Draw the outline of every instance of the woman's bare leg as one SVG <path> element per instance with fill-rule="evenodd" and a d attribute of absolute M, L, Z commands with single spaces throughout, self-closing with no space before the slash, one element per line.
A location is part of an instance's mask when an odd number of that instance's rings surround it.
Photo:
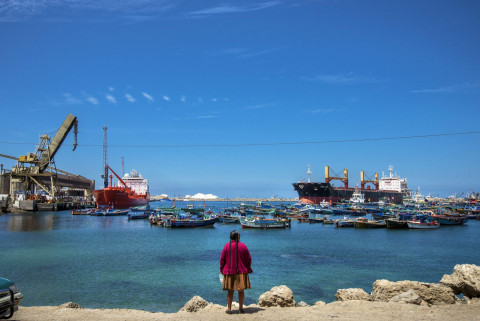
<path fill-rule="evenodd" d="M 231 309 L 234 293 L 234 290 L 228 290 L 227 297 L 227 310 L 230 311 Z"/>
<path fill-rule="evenodd" d="M 242 310 L 243 310 L 243 307 L 245 295 L 243 290 L 239 291 L 238 290 L 239 304 L 239 309 Z"/>

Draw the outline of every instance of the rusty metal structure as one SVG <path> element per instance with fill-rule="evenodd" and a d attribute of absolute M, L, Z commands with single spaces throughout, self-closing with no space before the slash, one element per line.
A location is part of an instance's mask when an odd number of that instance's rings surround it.
<path fill-rule="evenodd" d="M 77 146 L 78 120 L 74 115 L 68 114 L 68 115 L 52 139 L 48 134 L 40 135 L 40 140 L 34 152 L 29 153 L 18 157 L 0 154 L 0 157 L 4 157 L 16 160 L 16 165 L 8 172 L 6 171 L 2 176 L 9 177 L 10 182 L 9 195 L 20 193 L 34 195 L 40 190 L 45 191 L 53 200 L 59 195 L 60 187 L 67 187 L 75 189 L 83 189 L 92 195 L 95 185 L 95 181 L 58 169 L 55 163 L 55 156 L 69 133 L 73 127 L 74 138 L 73 151 Z"/>

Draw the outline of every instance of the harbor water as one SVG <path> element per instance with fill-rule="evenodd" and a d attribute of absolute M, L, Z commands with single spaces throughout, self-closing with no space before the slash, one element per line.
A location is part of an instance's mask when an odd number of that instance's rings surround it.
<path fill-rule="evenodd" d="M 456 264 L 480 264 L 480 221 L 472 220 L 461 226 L 443 226 L 434 230 L 400 230 L 339 228 L 329 225 L 292 222 L 292 228 L 276 230 L 241 230 L 239 225 L 215 223 L 214 228 L 174 229 L 151 226 L 147 220 L 128 220 L 126 216 L 103 217 L 80 215 L 71 215 L 69 211 L 55 212 L 13 213 L 0 215 L 0 237 L 2 241 L 0 275 L 16 282 L 23 295 L 22 306 L 58 305 L 70 301 L 89 308 L 125 308 L 151 311 L 176 312 L 194 295 L 198 295 L 210 302 L 226 305 L 226 296 L 219 281 L 219 260 L 221 251 L 233 229 L 240 230 L 241 239 L 251 251 L 254 273 L 250 275 L 252 288 L 246 291 L 245 304 L 255 303 L 260 295 L 275 286 L 284 284 L 292 289 L 296 302 L 304 301 L 310 304 L 320 300 L 331 303 L 338 288 L 361 288 L 371 293 L 373 282 L 378 279 L 438 282 L 444 274 L 451 274 Z M 227 205 L 222 202 L 207 202 L 207 208 L 218 209 Z M 170 203 L 151 203 L 167 207 Z"/>

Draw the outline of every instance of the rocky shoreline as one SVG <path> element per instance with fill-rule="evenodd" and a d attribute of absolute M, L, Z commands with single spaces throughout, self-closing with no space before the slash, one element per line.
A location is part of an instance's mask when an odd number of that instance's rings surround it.
<path fill-rule="evenodd" d="M 295 302 L 292 291 L 285 285 L 275 287 L 261 295 L 256 304 L 246 306 L 244 314 L 225 315 L 225 306 L 210 303 L 196 295 L 176 313 L 153 313 L 144 311 L 123 309 L 85 309 L 78 305 L 70 302 L 58 307 L 20 307 L 19 311 L 14 315 L 13 320 L 69 320 L 73 321 L 88 320 L 219 320 L 235 317 L 244 320 L 256 319 L 269 320 L 329 320 L 333 318 L 359 320 L 480 320 L 480 267 L 470 264 L 456 265 L 452 274 L 443 276 L 439 283 L 427 283 L 415 281 L 403 281 L 393 282 L 386 280 L 377 280 L 370 295 L 362 289 L 339 289 L 336 294 L 337 301 L 329 304 L 319 301 L 311 306 L 303 302 Z M 238 305 L 234 304 L 232 310 L 238 309 Z"/>

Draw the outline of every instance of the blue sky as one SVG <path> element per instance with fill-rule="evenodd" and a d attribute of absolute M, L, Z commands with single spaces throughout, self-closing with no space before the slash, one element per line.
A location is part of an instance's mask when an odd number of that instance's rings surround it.
<path fill-rule="evenodd" d="M 1 127 L 0 153 L 17 156 L 33 151 L 41 133 L 54 134 L 69 112 L 79 118 L 78 149 L 72 153 L 73 134 L 69 135 L 56 158 L 57 167 L 96 180 L 101 187 L 103 125 L 108 127 L 108 156 L 111 167 L 121 172 L 121 156 L 125 158 L 125 171 L 135 169 L 149 179 L 152 194 L 182 195 L 208 192 L 223 197 L 295 197 L 291 183 L 306 178 L 307 165 L 311 164 L 313 181 L 323 181 L 325 164 L 338 174 L 348 167 L 352 186 L 360 182 L 360 169 L 369 176 L 386 171 L 391 163 L 399 175 L 408 178 L 412 190 L 420 186 L 422 193 L 443 195 L 480 190 L 479 134 L 472 134 L 389 140 L 354 141 L 364 139 L 478 132 L 480 116 L 480 3 L 476 1 L 403 1 L 293 0 L 289 1 L 57 0 L 3 0 L 0 4 L 0 84 Z M 11 168 L 13 161 L 2 159 L 4 165 Z M 302 142 L 320 142 L 315 144 L 295 144 Z"/>

